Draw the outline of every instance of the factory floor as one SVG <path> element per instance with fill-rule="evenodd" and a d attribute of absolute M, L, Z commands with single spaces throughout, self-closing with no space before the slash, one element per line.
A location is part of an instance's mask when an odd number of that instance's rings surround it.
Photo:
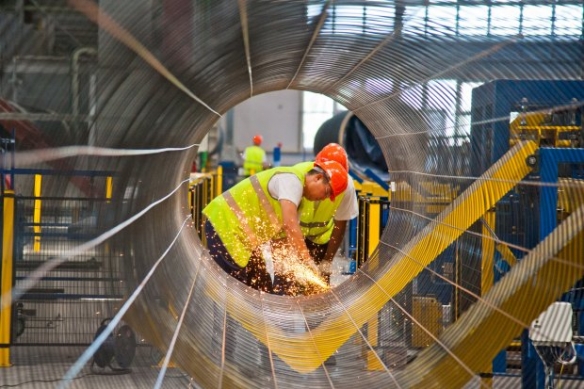
<path fill-rule="evenodd" d="M 56 388 L 64 375 L 85 349 L 81 347 L 42 347 L 20 346 L 12 348 L 11 355 L 12 367 L 0 368 L 0 388 L 43 389 Z M 158 355 L 150 346 L 139 346 L 129 370 L 117 374 L 109 368 L 102 369 L 89 363 L 85 366 L 68 387 L 73 389 L 78 388 L 96 389 L 115 388 L 128 388 L 145 389 L 154 387 L 160 371 L 159 366 L 154 362 Z M 170 367 L 167 371 L 161 388 L 199 388 L 196 384 L 192 383 L 189 376 L 177 368 Z M 508 375 L 493 377 L 492 388 L 519 389 L 521 385 L 520 370 L 511 371 Z M 555 380 L 555 389 L 584 389 L 584 381 L 560 378 Z M 355 366 L 345 366 L 338 362 L 337 366 L 329 367 L 331 375 L 340 374 L 347 376 L 345 369 L 353 370 Z M 477 377 L 466 385 L 463 389 L 475 389 L 488 387 Z M 355 379 L 359 379 L 359 375 L 354 375 Z"/>
<path fill-rule="evenodd" d="M 63 347 L 51 346 L 45 347 L 19 346 L 11 348 L 11 358 L 12 366 L 0 369 L 0 388 L 41 389 L 56 388 L 68 370 L 86 349 L 82 347 Z M 153 354 L 151 346 L 141 346 L 136 349 L 136 354 L 129 369 L 125 371 L 116 372 L 108 368 L 99 368 L 90 362 L 82 370 L 68 388 L 89 388 L 153 388 L 157 379 L 160 369 L 153 361 Z M 165 376 L 162 388 L 189 388 L 190 377 L 177 369 L 171 367 Z"/>
<path fill-rule="evenodd" d="M 57 388 L 62 378 L 85 350 L 85 347 L 46 346 L 17 346 L 11 348 L 11 367 L 0 368 L 0 388 L 42 389 Z M 100 368 L 88 362 L 68 387 L 73 389 L 78 388 L 99 389 L 104 388 L 133 388 L 140 389 L 154 388 L 161 370 L 159 364 L 162 356 L 155 348 L 141 343 L 136 349 L 136 354 L 128 370 L 119 372 L 108 368 Z M 326 366 L 331 376 L 337 375 L 345 381 L 347 376 L 352 377 L 362 383 L 369 381 L 369 387 L 375 387 L 375 376 L 388 373 L 368 370 L 363 358 L 354 358 L 338 358 L 335 366 Z M 175 367 L 170 367 L 166 372 L 161 388 L 199 388 L 186 373 Z M 504 388 L 517 389 L 521 388 L 521 371 L 511 369 L 506 376 L 497 376 L 492 379 L 492 388 Z M 346 273 L 349 267 L 346 258 L 335 258 L 332 269 L 331 283 L 334 287 L 350 278 Z M 563 376 L 555 381 L 554 389 L 584 389 L 584 381 L 576 380 L 571 377 Z M 474 389 L 490 387 L 477 377 L 467 384 L 463 389 Z M 246 388 L 244 381 L 241 388 Z M 355 353 L 344 353 L 350 355 Z"/>

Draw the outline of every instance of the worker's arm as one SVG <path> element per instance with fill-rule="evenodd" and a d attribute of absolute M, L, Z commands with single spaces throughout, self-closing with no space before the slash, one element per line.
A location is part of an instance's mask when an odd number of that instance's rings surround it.
<path fill-rule="evenodd" d="M 344 196 L 336 211 L 335 216 L 333 230 L 327 246 L 327 250 L 323 258 L 323 263 L 332 263 L 334 256 L 338 250 L 343 241 L 348 221 L 357 217 L 359 212 L 358 205 L 358 201 L 352 178 L 350 179 Z"/>
<path fill-rule="evenodd" d="M 288 243 L 297 253 L 302 261 L 312 268 L 317 269 L 316 265 L 311 257 L 304 241 L 304 238 L 300 229 L 297 213 L 298 212 L 297 207 L 292 201 L 283 199 L 279 201 L 282 210 L 283 224 L 283 229 L 286 235 L 286 239 Z"/>
<path fill-rule="evenodd" d="M 331 237 L 328 243 L 327 250 L 323 259 L 324 261 L 333 262 L 334 256 L 338 250 L 344 238 L 345 230 L 346 230 L 347 220 L 335 220 Z"/>

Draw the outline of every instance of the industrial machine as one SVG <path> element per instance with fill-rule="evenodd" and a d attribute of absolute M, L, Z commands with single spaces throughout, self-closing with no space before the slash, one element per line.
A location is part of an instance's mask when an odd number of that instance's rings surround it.
<path fill-rule="evenodd" d="M 473 90 L 471 119 L 472 175 L 479 176 L 520 140 L 532 140 L 538 145 L 538 150 L 525 161 L 532 169 L 531 173 L 488 212 L 474 228 L 485 235 L 482 246 L 482 263 L 460 267 L 457 275 L 462 284 L 471 283 L 484 294 L 494 283 L 502 279 L 509 270 L 520 261 L 527 250 L 523 251 L 517 248 L 532 249 L 558 226 L 569 214 L 580 206 L 584 197 L 584 128 L 583 124 L 584 82 L 568 80 L 551 81 L 525 80 L 500 80 L 487 83 Z M 516 343 L 520 346 L 522 383 L 525 388 L 551 388 L 553 384 L 554 363 L 566 363 L 566 356 L 555 352 L 556 360 L 551 360 L 549 351 L 554 339 L 541 332 L 536 320 L 530 331 L 526 329 Z M 563 335 L 576 339 L 584 332 L 584 299 L 580 287 L 582 280 L 562 296 L 561 309 L 550 308 L 550 312 L 539 320 L 547 323 L 552 319 L 554 329 L 565 328 Z M 504 349 L 493 362 L 493 374 L 505 374 L 507 365 L 507 353 Z M 471 281 L 473 271 L 492 272 L 492 279 L 488 280 Z M 458 312 L 466 310 L 472 302 L 464 304 L 459 300 Z M 584 377 L 582 369 L 578 369 L 579 380 Z M 576 356 L 567 359 L 572 363 L 576 361 Z M 572 339 L 561 339 L 565 343 L 571 343 Z M 574 354 L 578 347 L 571 347 Z M 492 240 L 498 242 L 493 248 Z"/>

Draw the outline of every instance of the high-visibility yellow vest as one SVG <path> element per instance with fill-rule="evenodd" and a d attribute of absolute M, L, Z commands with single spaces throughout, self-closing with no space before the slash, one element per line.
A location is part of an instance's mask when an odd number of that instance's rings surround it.
<path fill-rule="evenodd" d="M 244 175 L 249 176 L 252 172 L 257 173 L 263 170 L 263 164 L 265 157 L 265 152 L 260 146 L 253 145 L 245 149 L 244 155 L 245 159 L 243 163 Z"/>
<path fill-rule="evenodd" d="M 303 198 L 299 207 L 299 216 L 300 226 L 303 236 L 315 243 L 320 244 L 326 244 L 330 239 L 334 225 L 334 216 L 346 192 L 335 197 L 335 201 L 332 201 L 328 198 L 324 200 L 315 202 Z M 297 165 L 295 165 L 301 168 L 305 168 L 309 166 L 312 168 L 314 162 L 305 162 Z"/>
<path fill-rule="evenodd" d="M 246 266 L 253 251 L 266 242 L 277 236 L 282 229 L 283 225 L 281 207 L 278 200 L 269 195 L 268 182 L 274 175 L 284 173 L 293 173 L 300 179 L 303 187 L 307 170 L 294 166 L 269 169 L 240 182 L 226 192 L 212 200 L 202 211 L 212 225 L 236 264 L 242 268 Z"/>

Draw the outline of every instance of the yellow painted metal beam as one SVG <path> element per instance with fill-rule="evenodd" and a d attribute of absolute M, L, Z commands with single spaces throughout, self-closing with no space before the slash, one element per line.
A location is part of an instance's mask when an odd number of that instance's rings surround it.
<path fill-rule="evenodd" d="M 380 240 L 381 230 L 381 203 L 377 200 L 373 199 L 369 203 L 369 216 L 368 235 L 368 251 L 367 251 L 370 255 L 374 252 L 378 245 Z"/>
<path fill-rule="evenodd" d="M 483 236 L 482 241 L 481 283 L 481 295 L 484 295 L 491 288 L 494 283 L 494 266 L 495 242 L 491 236 L 496 217 L 494 210 L 489 210 L 484 216 L 483 220 L 482 231 Z M 456 293 L 465 293 L 463 292 L 457 291 Z"/>
<path fill-rule="evenodd" d="M 394 265 L 384 274 L 379 277 L 376 284 L 356 290 L 350 306 L 344 306 L 344 311 L 330 315 L 317 327 L 306 333 L 288 333 L 276 326 L 265 325 L 258 317 L 257 312 L 249 305 L 248 296 L 232 293 L 228 295 L 227 312 L 259 340 L 266 344 L 268 337 L 270 350 L 275 353 L 293 369 L 302 373 L 308 373 L 319 367 L 329 356 L 349 339 L 422 271 L 427 266 L 465 231 L 491 208 L 531 170 L 525 162 L 526 158 L 534 153 L 537 147 L 532 141 L 519 142 L 456 199 L 402 249 L 402 253 L 393 258 Z M 219 302 L 223 301 L 221 291 L 225 289 L 219 280 L 211 279 L 208 290 L 212 298 Z"/>
<path fill-rule="evenodd" d="M 108 176 L 106 177 L 105 186 L 105 196 L 107 200 L 111 200 L 113 193 L 113 178 L 112 176 Z"/>
<path fill-rule="evenodd" d="M 502 257 L 511 267 L 515 265 L 518 261 L 516 257 L 511 250 L 508 245 L 500 243 L 496 245 L 497 252 L 498 251 L 501 255 Z"/>
<path fill-rule="evenodd" d="M 372 254 L 377 248 L 380 240 L 381 210 L 381 205 L 378 199 L 370 199 L 368 208 L 369 212 L 368 239 L 368 253 Z M 379 315 L 374 315 L 367 323 L 367 334 L 369 345 L 376 348 L 378 345 Z M 380 359 L 375 355 L 373 350 L 368 350 L 367 365 L 367 370 L 384 370 Z M 372 270 L 378 266 L 379 262 L 376 261 L 368 266 Z"/>
<path fill-rule="evenodd" d="M 41 219 L 41 212 L 42 202 L 40 198 L 42 193 L 41 189 L 42 187 L 42 176 L 36 173 L 34 176 L 34 191 L 33 189 L 35 199 L 34 201 L 33 222 L 34 224 L 33 229 L 34 233 L 33 250 L 35 252 L 40 252 L 41 244 L 41 240 L 40 235 L 41 229 L 40 225 Z"/>
<path fill-rule="evenodd" d="M 375 182 L 365 180 L 361 183 L 356 182 L 358 181 L 354 181 L 355 189 L 360 192 L 361 195 L 367 195 L 375 197 L 382 197 L 390 199 L 391 197 L 391 192 L 385 189 L 377 183 Z"/>
<path fill-rule="evenodd" d="M 0 279 L 0 296 L 10 301 L 2 301 L 0 308 L 0 367 L 11 367 L 10 352 L 8 345 L 10 342 L 12 299 L 11 293 L 13 284 L 13 253 L 14 231 L 14 191 L 10 190 L 5 190 L 3 198 L 4 203 L 3 206 L 2 243 L 2 257 Z"/>
<path fill-rule="evenodd" d="M 222 187 L 223 189 L 223 170 L 222 166 L 218 166 L 217 168 L 216 175 L 217 179 L 215 183 L 216 185 L 215 192 L 217 196 L 223 192 Z"/>
<path fill-rule="evenodd" d="M 474 372 L 480 372 L 489 369 L 492 359 L 516 337 L 528 325 L 581 278 L 584 265 L 584 206 L 581 206 L 544 240 L 508 272 L 506 276 L 496 283 L 482 300 L 476 303 L 445 331 L 441 339 L 446 340 L 451 353 L 457 356 L 460 361 L 455 361 L 443 348 L 435 344 L 422 352 L 404 371 L 399 373 L 398 381 L 407 381 L 407 388 L 456 388 L 465 386 L 471 378 L 467 368 Z"/>

